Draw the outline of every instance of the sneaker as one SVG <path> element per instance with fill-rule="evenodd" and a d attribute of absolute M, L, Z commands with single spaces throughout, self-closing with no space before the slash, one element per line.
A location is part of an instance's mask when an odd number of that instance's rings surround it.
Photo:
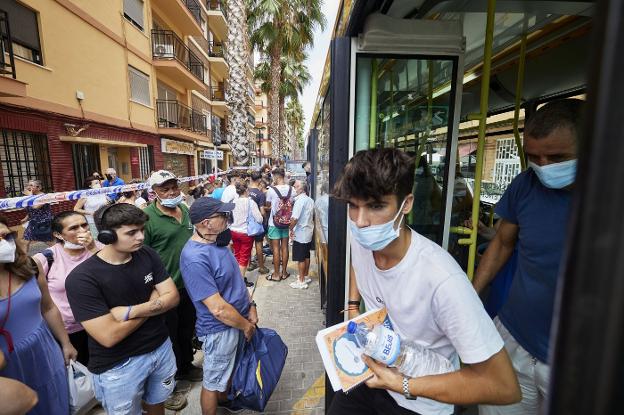
<path fill-rule="evenodd" d="M 217 408 L 222 408 L 226 410 L 227 412 L 232 413 L 240 413 L 244 411 L 244 409 L 235 407 L 232 405 L 231 401 L 228 401 L 224 402 L 219 402 L 217 406 Z"/>
<path fill-rule="evenodd" d="M 178 411 L 186 407 L 187 403 L 187 399 L 184 392 L 180 392 L 174 391 L 165 401 L 164 405 L 166 409 L 174 411 Z"/>
<path fill-rule="evenodd" d="M 255 284 L 252 282 L 248 281 L 246 277 L 244 279 L 246 287 L 250 288 L 251 286 L 252 288 Z"/>
<path fill-rule="evenodd" d="M 304 279 L 304 283 L 309 284 L 312 282 L 312 279 L 307 276 Z"/>
<path fill-rule="evenodd" d="M 297 280 L 293 282 L 292 282 L 289 284 L 291 288 L 298 289 L 306 289 L 308 288 L 308 284 L 307 283 Z"/>
<path fill-rule="evenodd" d="M 203 369 L 192 365 L 185 370 L 178 370 L 175 376 L 176 380 L 186 380 L 192 382 L 198 382 L 202 381 L 203 377 Z"/>
<path fill-rule="evenodd" d="M 263 275 L 266 274 L 267 274 L 271 271 L 266 267 L 260 267 L 258 271 L 260 275 L 261 274 Z"/>

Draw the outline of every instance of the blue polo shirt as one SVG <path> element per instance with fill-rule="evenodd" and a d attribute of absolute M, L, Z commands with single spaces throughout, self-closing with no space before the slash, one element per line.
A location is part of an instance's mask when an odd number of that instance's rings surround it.
<path fill-rule="evenodd" d="M 249 295 L 235 258 L 229 248 L 189 240 L 182 251 L 180 259 L 180 268 L 186 289 L 196 309 L 197 318 L 196 323 L 196 331 L 198 336 L 203 336 L 208 334 L 215 333 L 225 330 L 229 327 L 214 317 L 202 300 L 219 293 L 227 303 L 231 304 L 241 315 L 246 317 L 249 311 L 250 303 Z"/>
<path fill-rule="evenodd" d="M 528 169 L 515 178 L 496 206 L 496 213 L 507 221 L 518 225 L 519 231 L 516 246 L 518 250 L 518 263 L 507 301 L 499 313 L 499 318 L 518 343 L 532 355 L 543 362 L 547 362 L 556 289 L 563 251 L 565 244 L 571 197 L 571 191 L 562 189 L 550 189 L 543 186 L 532 169 Z"/>
<path fill-rule="evenodd" d="M 124 180 L 118 177 L 113 181 L 111 183 L 109 180 L 105 180 L 102 185 L 104 187 L 112 187 L 125 184 Z M 114 201 L 118 199 L 119 197 L 119 193 L 110 193 L 106 195 L 110 198 L 110 199 Z"/>

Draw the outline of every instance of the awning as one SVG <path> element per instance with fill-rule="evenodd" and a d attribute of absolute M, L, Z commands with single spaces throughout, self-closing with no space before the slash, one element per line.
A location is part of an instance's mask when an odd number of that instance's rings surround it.
<path fill-rule="evenodd" d="M 120 147 L 147 147 L 147 144 L 128 142 L 96 138 L 73 136 L 60 136 L 59 139 L 63 142 L 68 142 L 82 144 L 96 144 L 109 146 Z"/>

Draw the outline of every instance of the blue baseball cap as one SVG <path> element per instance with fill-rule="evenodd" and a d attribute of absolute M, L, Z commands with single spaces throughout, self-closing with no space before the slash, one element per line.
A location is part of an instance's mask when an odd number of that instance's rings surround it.
<path fill-rule="evenodd" d="M 212 216 L 217 213 L 229 213 L 234 209 L 235 205 L 234 203 L 224 203 L 217 199 L 210 197 L 202 197 L 195 200 L 191 206 L 189 215 L 192 224 L 196 224 Z"/>

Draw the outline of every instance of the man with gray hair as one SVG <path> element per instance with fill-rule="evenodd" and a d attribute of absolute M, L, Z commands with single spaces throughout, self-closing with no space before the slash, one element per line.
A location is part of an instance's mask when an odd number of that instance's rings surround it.
<path fill-rule="evenodd" d="M 106 180 L 102 183 L 102 187 L 111 187 L 125 184 L 124 180 L 118 177 L 115 168 L 108 168 L 105 172 Z M 106 195 L 112 200 L 115 201 L 119 198 L 119 193 L 110 193 Z"/>
<path fill-rule="evenodd" d="M 296 180 L 294 186 L 296 195 L 291 218 L 290 227 L 290 236 L 293 241 L 292 250 L 292 260 L 298 262 L 298 279 L 289 285 L 295 289 L 306 289 L 311 281 L 308 275 L 310 264 L 310 253 L 312 242 L 314 225 L 313 220 L 314 202 L 307 194 L 309 190 L 306 181 Z"/>

